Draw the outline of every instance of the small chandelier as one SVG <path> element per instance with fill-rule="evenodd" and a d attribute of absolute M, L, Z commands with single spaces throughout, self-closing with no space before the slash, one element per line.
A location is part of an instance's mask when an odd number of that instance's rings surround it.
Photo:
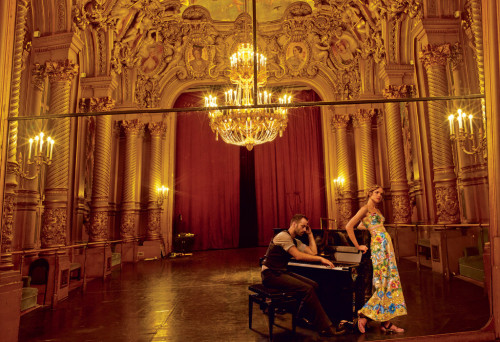
<path fill-rule="evenodd" d="M 250 108 L 253 104 L 254 84 L 254 57 L 253 44 L 243 43 L 238 46 L 238 50 L 230 58 L 230 81 L 237 86 L 224 92 L 224 106 L 240 106 L 244 108 L 232 109 L 218 109 L 217 97 L 211 94 L 205 98 L 205 107 L 210 108 L 209 113 L 210 126 L 216 134 L 216 141 L 220 135 L 226 143 L 242 146 L 246 146 L 248 150 L 252 150 L 253 146 L 274 140 L 279 133 L 280 138 L 286 128 L 288 119 L 286 107 Z M 261 54 L 257 53 L 257 101 L 257 105 L 276 104 L 291 104 L 291 96 L 285 94 L 274 103 L 274 95 L 270 92 L 263 89 L 267 81 L 266 57 Z"/>
<path fill-rule="evenodd" d="M 483 158 L 487 159 L 486 121 L 484 113 L 483 115 L 482 125 L 479 125 L 480 128 L 474 129 L 474 118 L 472 114 L 466 114 L 462 109 L 458 109 L 456 116 L 453 114 L 448 115 L 450 134 L 450 138 L 458 150 L 459 147 L 465 154 L 472 155 L 482 154 Z"/>

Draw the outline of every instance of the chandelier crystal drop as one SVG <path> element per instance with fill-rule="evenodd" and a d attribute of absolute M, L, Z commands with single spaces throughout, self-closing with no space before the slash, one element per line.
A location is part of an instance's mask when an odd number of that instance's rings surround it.
<path fill-rule="evenodd" d="M 230 58 L 230 80 L 234 87 L 224 92 L 224 105 L 243 107 L 236 109 L 218 109 L 217 97 L 211 94 L 205 98 L 205 107 L 210 108 L 208 115 L 211 129 L 216 133 L 216 141 L 220 135 L 224 142 L 240 146 L 246 146 L 248 150 L 252 150 L 253 146 L 274 140 L 279 135 L 281 137 L 286 128 L 288 119 L 287 107 L 252 108 L 254 89 L 254 57 L 253 44 L 243 43 L 238 46 L 238 50 Z M 257 75 L 257 105 L 276 104 L 291 104 L 291 96 L 285 94 L 274 103 L 275 95 L 263 88 L 267 82 L 266 57 L 258 52 L 256 57 Z"/>

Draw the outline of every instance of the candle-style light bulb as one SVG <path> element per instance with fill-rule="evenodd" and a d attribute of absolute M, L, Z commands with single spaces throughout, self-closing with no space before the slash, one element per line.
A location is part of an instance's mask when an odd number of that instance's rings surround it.
<path fill-rule="evenodd" d="M 471 114 L 467 117 L 469 118 L 470 128 L 470 133 L 473 134 L 473 124 L 472 119 L 473 121 L 473 115 Z"/>
<path fill-rule="evenodd" d="M 32 159 L 31 158 L 31 153 L 33 141 L 33 138 L 30 138 L 29 141 L 29 147 L 28 160 Z"/>
<path fill-rule="evenodd" d="M 450 134 L 454 134 L 454 124 L 453 126 L 454 115 L 452 114 L 451 113 L 448 117 L 450 129 Z"/>
<path fill-rule="evenodd" d="M 34 141 L 35 139 L 35 145 L 34 154 L 35 158 L 38 154 L 39 137 L 40 136 L 37 136 L 39 135 L 35 136 Z"/>

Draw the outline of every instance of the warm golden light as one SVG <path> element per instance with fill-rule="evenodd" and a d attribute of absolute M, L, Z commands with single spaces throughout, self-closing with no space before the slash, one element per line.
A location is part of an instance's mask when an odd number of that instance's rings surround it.
<path fill-rule="evenodd" d="M 483 157 L 486 158 L 486 122 L 483 117 L 482 127 L 480 124 L 477 134 L 474 128 L 474 118 L 472 114 L 468 114 L 460 108 L 458 108 L 456 116 L 453 113 L 448 116 L 450 131 L 450 138 L 452 142 L 457 144 L 456 147 L 466 154 L 472 155 L 482 153 Z M 456 130 L 455 117 L 458 125 L 458 130 Z"/>
<path fill-rule="evenodd" d="M 157 187 L 157 202 L 160 207 L 162 205 L 164 200 L 168 197 L 169 188 L 164 186 L 164 185 L 159 186 L 161 187 Z"/>
<path fill-rule="evenodd" d="M 333 180 L 335 193 L 337 197 L 342 197 L 343 195 L 344 185 L 345 181 L 344 177 L 340 177 L 340 176 Z"/>
<path fill-rule="evenodd" d="M 205 98 L 205 107 L 211 108 L 208 114 L 211 128 L 216 134 L 216 141 L 220 135 L 226 143 L 242 146 L 246 146 L 249 151 L 253 146 L 274 140 L 278 134 L 281 137 L 288 120 L 286 107 L 260 108 L 218 109 L 217 96 L 210 95 Z M 238 51 L 230 57 L 231 69 L 229 79 L 237 86 L 224 92 L 224 106 L 251 106 L 254 102 L 254 71 L 253 67 L 254 59 L 253 45 L 248 43 L 239 44 Z M 276 99 L 271 92 L 263 89 L 267 81 L 266 57 L 261 54 L 257 53 L 257 95 L 256 104 L 262 105 L 271 104 L 291 104 L 291 96 L 285 95 Z"/>

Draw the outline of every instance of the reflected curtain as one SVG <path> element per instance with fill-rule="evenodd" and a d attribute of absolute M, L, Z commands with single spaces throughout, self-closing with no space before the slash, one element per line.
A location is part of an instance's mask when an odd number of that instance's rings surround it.
<path fill-rule="evenodd" d="M 326 216 L 326 208 L 322 136 L 320 112 L 319 107 L 310 107 L 306 108 L 298 108 L 290 110 L 288 125 L 282 137 L 272 142 L 261 145 L 255 147 L 255 175 L 258 221 L 258 242 L 261 247 L 268 244 L 273 235 L 273 228 L 288 228 L 291 217 L 296 213 L 301 213 L 309 217 L 311 228 L 319 228 L 319 218 Z M 293 94 L 294 101 L 316 101 L 320 100 L 314 91 L 301 91 Z"/>
<path fill-rule="evenodd" d="M 174 233 L 188 232 L 196 234 L 194 249 L 199 250 L 227 248 L 238 248 L 239 234 L 239 201 L 240 171 L 239 147 L 227 144 L 222 141 L 215 141 L 215 135 L 210 128 L 206 113 L 193 112 L 191 113 L 179 113 L 177 117 L 176 150 L 175 207 Z M 187 93 L 181 95 L 176 102 L 175 107 L 198 107 L 202 105 L 203 101 L 200 93 Z"/>

